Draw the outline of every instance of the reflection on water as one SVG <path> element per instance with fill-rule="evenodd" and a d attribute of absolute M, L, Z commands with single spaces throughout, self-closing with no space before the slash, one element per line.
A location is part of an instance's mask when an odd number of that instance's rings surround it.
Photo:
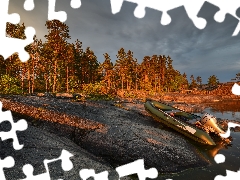
<path fill-rule="evenodd" d="M 205 111 L 219 118 L 225 119 L 238 120 L 240 121 L 240 101 L 219 101 L 221 102 L 209 103 L 204 104 L 210 108 L 206 108 Z"/>
<path fill-rule="evenodd" d="M 168 175 L 160 175 L 159 180 L 173 179 L 174 180 L 203 180 L 201 179 L 208 180 L 213 180 L 218 175 L 226 176 L 226 169 L 232 171 L 237 172 L 240 168 L 240 132 L 231 132 L 231 136 L 233 139 L 231 144 L 229 145 L 222 144 L 220 143 L 213 147 L 205 146 L 198 144 L 193 143 L 197 150 L 199 151 L 203 158 L 207 159 L 211 164 L 210 166 L 202 168 L 186 170 L 186 171 L 180 173 Z M 231 101 L 233 102 L 227 101 L 229 102 L 220 102 L 210 103 L 206 104 L 207 107 L 204 111 L 209 113 L 219 118 L 223 119 L 240 120 L 240 101 Z M 224 163 L 217 164 L 214 160 L 214 156 L 217 154 L 223 154 L 226 159 Z M 201 113 L 195 113 L 201 115 Z M 237 178 L 240 179 L 240 177 Z"/>

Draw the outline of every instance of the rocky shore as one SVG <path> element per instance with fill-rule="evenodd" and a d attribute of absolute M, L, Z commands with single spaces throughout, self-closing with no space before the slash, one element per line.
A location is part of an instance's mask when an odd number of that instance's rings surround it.
<path fill-rule="evenodd" d="M 51 176 L 55 178 L 74 179 L 79 179 L 79 170 L 83 168 L 88 168 L 95 169 L 97 173 L 106 170 L 110 172 L 110 179 L 118 179 L 118 175 L 114 169 L 118 166 L 132 162 L 139 159 L 144 159 L 145 164 L 145 168 L 155 167 L 161 173 L 175 173 L 186 169 L 206 166 L 211 163 L 198 153 L 194 146 L 184 137 L 178 133 L 160 128 L 159 122 L 154 121 L 152 117 L 148 115 L 144 109 L 143 103 L 137 103 L 127 102 L 123 103 L 111 101 L 97 101 L 73 102 L 72 99 L 58 99 L 50 97 L 24 96 L 10 96 L 0 98 L 5 110 L 11 110 L 16 120 L 22 118 L 27 119 L 29 127 L 26 131 L 18 133 L 21 141 L 24 145 L 23 150 L 18 151 L 14 151 L 10 141 L 5 141 L 1 142 L 1 158 L 11 155 L 18 162 L 14 168 L 6 169 L 6 178 L 15 179 L 11 177 L 25 178 L 22 172 L 22 166 L 27 163 L 31 164 L 37 169 L 35 174 L 44 172 L 44 168 L 42 162 L 45 157 L 49 159 L 54 158 L 59 156 L 62 148 L 74 154 L 73 161 L 74 169 L 69 172 L 59 171 L 61 167 L 60 164 L 54 164 L 52 168 Z"/>
<path fill-rule="evenodd" d="M 172 102 L 170 101 L 181 103 L 201 103 L 216 102 L 230 100 L 240 100 L 239 96 L 235 95 L 228 95 L 224 96 L 218 95 L 210 95 L 192 94 L 174 93 L 166 93 L 159 98 L 163 101 L 167 101 Z"/>

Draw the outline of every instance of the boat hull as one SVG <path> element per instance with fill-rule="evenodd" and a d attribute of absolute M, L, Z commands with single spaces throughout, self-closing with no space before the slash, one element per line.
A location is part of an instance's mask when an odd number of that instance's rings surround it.
<path fill-rule="evenodd" d="M 203 144 L 208 145 L 216 145 L 212 138 L 211 138 L 209 134 L 202 130 L 189 123 L 185 122 L 170 116 L 165 112 L 160 109 L 169 110 L 173 110 L 177 109 L 172 107 L 164 104 L 160 103 L 156 101 L 147 101 L 144 105 L 147 112 L 149 112 L 154 119 L 177 131 L 194 140 Z M 190 116 L 192 115 L 183 111 L 179 113 L 184 113 L 185 116 Z"/>

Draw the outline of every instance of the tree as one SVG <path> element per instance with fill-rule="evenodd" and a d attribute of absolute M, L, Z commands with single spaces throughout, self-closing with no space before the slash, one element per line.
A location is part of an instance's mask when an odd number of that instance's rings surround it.
<path fill-rule="evenodd" d="M 234 78 L 230 80 L 240 81 L 240 72 L 238 73 L 237 73 L 235 78 Z"/>
<path fill-rule="evenodd" d="M 28 93 L 33 93 L 35 89 L 35 82 L 38 78 L 38 72 L 37 70 L 39 66 L 39 62 L 41 57 L 39 56 L 41 55 L 42 41 L 37 39 L 36 35 L 35 37 L 34 35 L 34 42 L 26 47 L 26 49 L 30 55 L 30 59 L 28 60 L 26 64 L 27 64 L 28 78 Z"/>
<path fill-rule="evenodd" d="M 187 75 L 184 71 L 183 75 L 182 75 L 184 80 L 182 84 L 181 89 L 188 89 L 189 85 L 187 77 Z"/>
<path fill-rule="evenodd" d="M 136 58 L 133 62 L 133 80 L 135 83 L 135 88 L 136 92 L 138 89 L 138 85 L 140 77 L 139 73 L 140 65 L 139 66 L 138 62 Z"/>
<path fill-rule="evenodd" d="M 173 61 L 169 55 L 167 58 L 167 63 L 166 61 L 167 66 L 166 73 L 165 78 L 166 76 L 165 88 L 168 92 L 171 91 L 173 86 L 171 85 L 174 83 L 174 79 L 177 74 L 178 74 L 174 69 L 172 63 Z"/>
<path fill-rule="evenodd" d="M 196 88 L 197 86 L 197 82 L 192 74 L 190 77 L 191 82 L 190 85 L 190 89 Z"/>
<path fill-rule="evenodd" d="M 141 89 L 146 90 L 150 90 L 152 89 L 151 80 L 150 82 L 151 76 L 150 71 L 149 71 L 151 67 L 151 57 L 149 56 L 145 56 L 143 59 L 143 60 L 140 66 L 140 76 L 141 80 L 140 81 L 140 85 Z"/>
<path fill-rule="evenodd" d="M 116 55 L 118 59 L 116 61 L 114 68 L 116 72 L 117 78 L 116 80 L 120 79 L 121 87 L 121 88 L 123 92 L 124 86 L 124 84 L 127 78 L 127 67 L 128 65 L 126 63 L 126 53 L 124 49 L 125 48 L 120 48 L 120 50 L 119 50 L 117 55 Z"/>
<path fill-rule="evenodd" d="M 239 81 L 240 81 L 240 72 L 236 74 L 236 80 Z"/>
<path fill-rule="evenodd" d="M 107 89 L 111 89 L 113 82 L 112 83 L 113 79 L 113 67 L 114 69 L 113 63 L 112 63 L 109 55 L 107 54 L 109 53 L 105 53 L 104 55 L 103 53 L 104 58 L 104 62 L 102 64 L 101 63 L 99 68 L 101 75 L 102 73 L 102 79 L 106 85 L 107 87 Z"/>
<path fill-rule="evenodd" d="M 60 72 L 65 72 L 64 65 L 67 63 L 63 62 L 66 60 L 67 46 L 67 40 L 70 39 L 69 31 L 68 29 L 69 27 L 65 24 L 57 20 L 53 20 L 51 21 L 47 21 L 45 25 L 46 26 L 47 26 L 48 31 L 48 35 L 44 35 L 47 40 L 45 48 L 47 48 L 49 53 L 46 58 L 51 59 L 53 62 L 53 73 L 52 71 L 53 77 L 52 92 L 55 93 L 57 89 L 60 90 L 61 86 L 59 86 L 61 81 L 57 81 L 59 80 L 57 79 L 61 77 L 59 73 Z"/>
<path fill-rule="evenodd" d="M 19 59 L 17 54 L 15 52 L 14 54 L 10 56 L 10 57 L 6 59 L 4 63 L 6 68 L 6 74 L 10 76 L 10 77 L 19 78 L 23 79 L 24 78 L 21 69 L 22 62 Z M 25 27 L 24 22 L 22 25 L 18 24 L 14 25 L 16 24 L 7 23 L 6 29 L 6 33 L 8 37 L 21 39 L 25 39 L 26 38 L 25 33 Z"/>
<path fill-rule="evenodd" d="M 20 84 L 18 79 L 14 77 L 12 77 L 8 75 L 2 75 L 0 78 L 0 89 L 1 93 L 6 94 L 20 94 L 21 92 Z"/>
<path fill-rule="evenodd" d="M 67 89 L 65 89 L 67 93 L 69 93 L 69 89 L 73 87 L 69 85 L 71 84 L 70 83 L 74 78 L 74 63 L 73 65 L 74 59 L 74 44 L 68 44 L 67 46 L 67 50 L 65 55 L 66 55 L 64 63 L 65 71 L 65 81 L 66 85 L 65 88 Z"/>
<path fill-rule="evenodd" d="M 98 63 L 97 58 L 94 53 L 90 48 L 91 47 L 87 47 L 85 52 L 83 53 L 83 57 L 85 57 L 86 64 L 85 79 L 86 77 L 85 81 L 87 84 L 90 83 L 95 83 L 98 79 L 99 81 L 98 67 L 99 69 L 99 61 Z"/>
<path fill-rule="evenodd" d="M 4 59 L 1 55 L 0 58 L 0 75 L 2 75 L 6 74 L 6 64 Z"/>
<path fill-rule="evenodd" d="M 167 59 L 165 55 L 161 55 L 159 56 L 160 64 L 160 70 L 161 82 L 161 86 L 164 86 L 165 85 L 165 81 L 166 69 L 167 69 L 166 65 Z"/>
<path fill-rule="evenodd" d="M 136 68 L 136 59 L 134 59 L 133 54 L 133 52 L 129 50 L 128 51 L 126 55 L 126 63 L 125 61 L 126 65 L 126 84 L 127 90 L 130 90 L 133 86 L 133 82 L 136 77 L 136 72 L 135 74 Z"/>
<path fill-rule="evenodd" d="M 83 55 L 82 42 L 77 39 L 75 42 L 73 50 L 74 58 L 74 63 L 73 61 L 74 69 L 74 78 L 76 78 L 76 82 L 74 84 L 73 82 L 74 86 L 75 89 L 79 89 L 81 84 L 83 83 L 83 70 L 82 72 L 83 65 L 82 63 L 83 59 Z"/>
<path fill-rule="evenodd" d="M 44 86 L 45 92 L 49 92 L 51 91 L 50 88 L 52 87 L 52 83 L 51 81 L 53 72 L 52 71 L 53 64 L 52 60 L 53 58 L 53 54 L 51 50 L 51 49 L 48 48 L 49 45 L 45 42 L 42 47 L 41 54 L 41 60 L 38 65 L 38 69 L 40 72 L 39 76 L 39 80 L 42 81 L 42 79 L 44 83 L 43 83 L 45 87 Z M 43 90 L 42 86 L 41 89 Z"/>
<path fill-rule="evenodd" d="M 97 60 L 97 58 L 94 53 L 90 48 L 91 47 L 87 47 L 85 51 L 83 51 L 82 46 L 82 42 L 81 42 L 78 40 L 77 40 L 73 49 L 73 53 L 74 61 L 73 59 L 74 69 L 74 75 L 77 80 L 76 85 L 77 83 L 79 87 L 83 85 L 83 84 L 94 83 L 98 80 L 100 80 L 99 73 L 99 63 Z"/>
<path fill-rule="evenodd" d="M 7 36 L 11 37 L 12 38 L 24 39 L 26 38 L 25 33 L 25 26 L 23 22 L 21 26 L 19 23 L 17 24 L 16 25 L 11 23 L 7 22 L 6 26 L 6 30 Z"/>
<path fill-rule="evenodd" d="M 219 79 L 218 81 L 217 76 L 213 75 L 209 77 L 208 80 L 208 85 L 213 86 L 220 84 L 219 83 Z"/>
<path fill-rule="evenodd" d="M 26 64 L 21 62 L 18 56 L 19 55 L 15 53 L 6 59 L 4 63 L 6 68 L 6 73 L 4 74 L 8 75 L 4 77 L 10 77 L 8 78 L 4 78 L 11 80 L 16 79 L 17 81 L 21 81 L 21 83 L 22 93 L 24 90 L 24 82 L 26 78 L 27 67 Z M 24 39 L 26 38 L 25 33 L 25 27 L 24 22 L 22 25 L 18 24 L 15 25 L 10 23 L 7 23 L 6 32 L 8 37 L 16 38 L 20 39 Z"/>
<path fill-rule="evenodd" d="M 183 75 L 182 76 L 180 72 L 176 70 L 176 73 L 174 77 L 174 81 L 172 81 L 171 85 L 171 89 L 174 91 L 178 91 L 182 89 L 182 86 L 185 82 L 186 81 Z"/>
<path fill-rule="evenodd" d="M 199 76 L 197 76 L 196 80 L 199 86 L 203 85 L 202 84 L 202 78 Z"/>

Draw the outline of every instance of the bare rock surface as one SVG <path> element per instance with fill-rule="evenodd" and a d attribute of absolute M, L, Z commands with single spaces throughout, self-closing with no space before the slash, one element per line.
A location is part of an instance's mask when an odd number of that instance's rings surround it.
<path fill-rule="evenodd" d="M 111 126 L 103 132 L 99 132 L 95 131 L 89 133 L 84 137 L 81 140 L 84 149 L 88 150 L 96 155 L 101 157 L 105 157 L 112 164 L 125 164 L 140 158 L 144 158 L 146 167 L 156 167 L 159 172 L 176 172 L 192 167 L 203 166 L 207 164 L 204 160 L 200 158 L 189 144 L 179 136 L 176 135 L 176 134 L 146 126 L 134 124 L 124 124 L 126 125 L 115 126 Z"/>
<path fill-rule="evenodd" d="M 12 146 L 12 141 L 8 140 L 0 142 L 1 149 L 0 154 L 1 160 L 8 156 L 12 156 L 15 161 L 15 166 L 11 168 L 4 169 L 6 179 L 12 180 L 19 179 L 24 179 L 25 176 L 22 169 L 25 164 L 31 164 L 34 168 L 34 174 L 37 175 L 44 173 L 46 173 L 46 168 L 44 167 L 43 160 L 47 159 L 51 160 L 59 157 L 63 149 L 66 150 L 74 156 L 70 158 L 73 164 L 73 168 L 69 171 L 63 171 L 61 166 L 61 162 L 60 160 L 53 163 L 49 164 L 48 168 L 49 168 L 51 179 L 67 179 L 71 180 L 80 179 L 79 171 L 82 169 L 95 169 L 98 173 L 106 170 L 110 172 L 109 179 L 118 179 L 118 175 L 111 166 L 102 159 L 91 154 L 74 143 L 68 139 L 63 137 L 59 137 L 54 134 L 44 131 L 38 128 L 34 127 L 30 125 L 27 130 L 22 132 L 18 133 L 18 138 L 21 144 L 25 146 L 20 150 L 14 150 Z M 5 128 L 3 123 L 1 128 Z M 4 125 L 7 126 L 7 124 Z"/>
<path fill-rule="evenodd" d="M 36 111 L 39 113 L 54 112 L 63 113 L 69 117 L 67 122 L 60 122 L 61 116 L 52 116 L 54 122 L 44 121 L 44 119 L 40 118 L 41 122 L 37 124 L 38 128 L 42 129 L 62 137 L 70 139 L 76 144 L 98 157 L 102 158 L 114 167 L 135 161 L 135 160 L 144 158 L 146 168 L 156 167 L 159 172 L 177 172 L 189 168 L 200 167 L 209 165 L 209 162 L 197 153 L 194 147 L 182 136 L 175 132 L 159 129 L 159 123 L 154 120 L 151 116 L 147 116 L 144 112 L 143 105 L 133 104 L 132 106 L 128 104 L 128 110 L 113 106 L 114 102 L 108 101 L 102 101 L 72 102 L 68 99 L 61 99 L 31 96 L 26 97 L 18 96 L 13 96 L 8 98 L 0 98 L 3 103 L 3 107 L 11 110 L 17 113 L 26 114 L 28 105 L 38 109 L 44 109 L 44 111 Z M 71 120 L 77 117 L 83 119 L 75 126 L 71 125 L 77 122 Z M 19 105 L 25 105 L 24 108 L 14 109 L 15 103 Z M 38 119 L 33 113 L 28 115 L 28 118 Z M 88 123 L 96 128 L 89 128 Z M 37 117 L 43 117 L 40 113 Z"/>

